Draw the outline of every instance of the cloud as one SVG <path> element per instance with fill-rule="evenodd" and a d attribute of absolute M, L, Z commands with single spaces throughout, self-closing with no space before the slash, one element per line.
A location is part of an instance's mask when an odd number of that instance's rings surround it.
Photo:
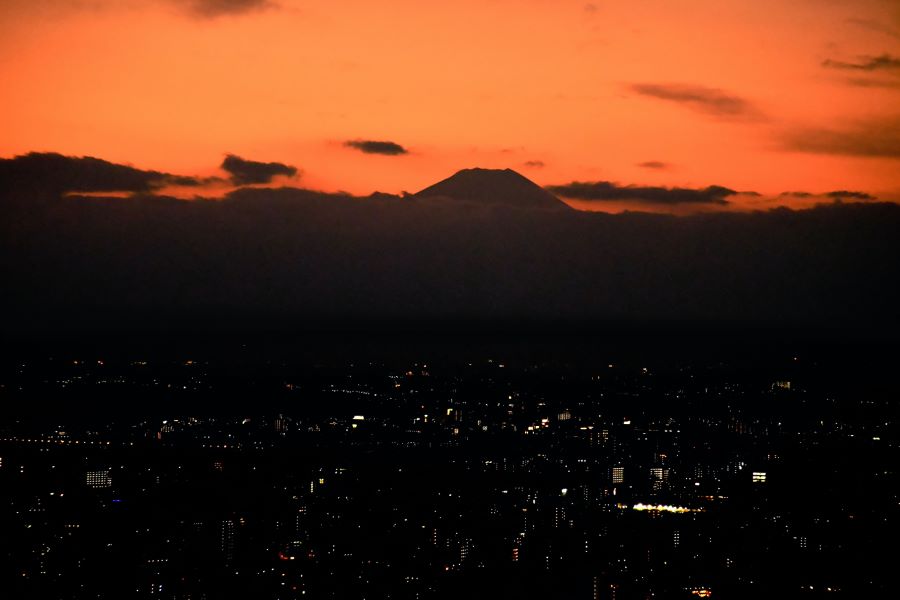
<path fill-rule="evenodd" d="M 896 115 L 858 122 L 842 128 L 799 127 L 787 130 L 781 135 L 782 146 L 787 150 L 810 153 L 869 157 L 900 158 L 900 115 Z"/>
<path fill-rule="evenodd" d="M 546 164 L 540 160 L 528 160 L 523 163 L 523 166 L 530 168 L 543 168 Z"/>
<path fill-rule="evenodd" d="M 891 80 L 871 78 L 853 77 L 855 78 L 848 78 L 844 81 L 850 85 L 858 87 L 890 89 L 900 89 L 900 80 Z"/>
<path fill-rule="evenodd" d="M 824 194 L 828 197 L 835 199 L 845 199 L 868 200 L 874 200 L 878 199 L 874 196 L 864 192 L 856 191 L 839 190 L 833 191 Z"/>
<path fill-rule="evenodd" d="M 728 204 L 726 197 L 740 193 L 721 186 L 711 186 L 700 189 L 632 186 L 621 186 L 607 181 L 595 182 L 575 182 L 564 185 L 548 186 L 548 190 L 566 198 L 591 201 L 632 201 L 638 203 L 675 205 L 680 204 L 712 204 L 723 205 Z"/>
<path fill-rule="evenodd" d="M 202 185 L 208 180 L 182 176 L 151 170 L 142 170 L 130 166 L 113 163 L 93 157 L 73 157 L 55 153 L 40 153 L 35 152 L 9 159 L 0 159 L 0 187 L 40 189 L 55 193 L 76 192 L 149 192 L 169 185 L 192 186 Z"/>
<path fill-rule="evenodd" d="M 889 71 L 900 70 L 900 59 L 889 54 L 883 54 L 878 56 L 862 56 L 858 57 L 858 62 L 847 62 L 829 59 L 822 62 L 822 66 L 827 68 L 847 70 L 870 71 Z"/>
<path fill-rule="evenodd" d="M 884 34 L 895 38 L 900 39 L 900 30 L 881 22 L 869 19 L 849 18 L 847 22 L 866 29 Z"/>
<path fill-rule="evenodd" d="M 0 5 L 0 16 L 6 11 L 20 15 L 35 15 L 42 19 L 66 17 L 78 13 L 97 13 L 115 11 L 138 11 L 159 6 L 167 6 L 183 15 L 199 19 L 214 19 L 219 17 L 249 14 L 280 7 L 278 0 L 1 0 Z"/>
<path fill-rule="evenodd" d="M 837 190 L 818 194 L 804 191 L 787 191 L 779 194 L 779 198 L 789 198 L 801 200 L 816 199 L 821 201 L 826 200 L 831 200 L 839 202 L 845 200 L 853 200 L 868 201 L 877 200 L 876 196 L 860 191 Z"/>
<path fill-rule="evenodd" d="M 683 105 L 696 111 L 722 118 L 739 118 L 758 117 L 759 113 L 752 104 L 744 99 L 715 88 L 700 86 L 680 84 L 631 84 L 630 89 L 638 94 Z"/>
<path fill-rule="evenodd" d="M 353 148 L 367 154 L 378 154 L 394 156 L 408 154 L 408 150 L 402 146 L 394 142 L 390 141 L 362 140 L 351 140 L 344 143 L 346 147 Z"/>
<path fill-rule="evenodd" d="M 667 169 L 671 166 L 667 163 L 659 161 L 645 161 L 636 165 L 643 168 L 660 170 Z"/>
<path fill-rule="evenodd" d="M 272 8 L 278 5 L 270 0 L 190 0 L 187 4 L 186 8 L 188 13 L 200 18 L 215 18 L 230 15 L 240 15 Z"/>
<path fill-rule="evenodd" d="M 248 160 L 232 154 L 228 154 L 220 167 L 230 174 L 230 179 L 235 185 L 258 184 L 269 183 L 277 176 L 284 176 L 293 177 L 299 172 L 296 167 L 276 162 L 267 163 Z"/>

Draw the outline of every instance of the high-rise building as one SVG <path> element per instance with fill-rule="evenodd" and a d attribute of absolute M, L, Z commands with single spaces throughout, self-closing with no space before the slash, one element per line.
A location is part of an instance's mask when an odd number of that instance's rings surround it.
<path fill-rule="evenodd" d="M 87 471 L 86 476 L 86 484 L 92 488 L 110 488 L 112 484 L 109 468 L 104 470 Z"/>
<path fill-rule="evenodd" d="M 233 560 L 234 552 L 235 522 L 230 519 L 220 522 L 220 549 L 227 565 Z"/>
<path fill-rule="evenodd" d="M 554 513 L 553 524 L 554 528 L 559 528 L 563 526 L 566 522 L 566 511 L 565 507 L 561 506 L 556 506 L 554 509 Z"/>
<path fill-rule="evenodd" d="M 468 538 L 464 538 L 460 543 L 459 552 L 459 560 L 460 564 L 466 563 L 472 548 L 472 540 Z"/>
<path fill-rule="evenodd" d="M 660 467 L 650 468 L 652 487 L 653 491 L 659 491 L 664 488 L 666 483 L 668 480 L 669 469 Z"/>
<path fill-rule="evenodd" d="M 612 483 L 616 484 L 619 483 L 623 483 L 624 479 L 624 467 L 612 467 Z"/>
<path fill-rule="evenodd" d="M 274 422 L 274 428 L 277 433 L 283 433 L 287 431 L 288 425 L 287 419 L 280 413 L 276 418 Z"/>

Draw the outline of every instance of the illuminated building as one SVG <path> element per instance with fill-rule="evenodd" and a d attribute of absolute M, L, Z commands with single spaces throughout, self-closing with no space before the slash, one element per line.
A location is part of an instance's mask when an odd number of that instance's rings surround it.
<path fill-rule="evenodd" d="M 624 467 L 613 467 L 612 472 L 612 483 L 616 484 L 623 483 L 624 479 Z"/>
<path fill-rule="evenodd" d="M 554 528 L 560 528 L 566 521 L 566 511 L 565 507 L 558 506 L 554 508 L 554 515 L 553 524 Z"/>
<path fill-rule="evenodd" d="M 112 483 L 111 481 L 110 472 L 107 468 L 106 470 L 87 471 L 86 476 L 86 484 L 92 488 L 110 488 Z"/>
<path fill-rule="evenodd" d="M 276 418 L 274 422 L 274 428 L 277 433 L 283 433 L 287 431 L 287 419 L 280 413 Z"/>
<path fill-rule="evenodd" d="M 464 564 L 467 560 L 469 556 L 471 550 L 472 540 L 468 539 L 464 539 L 461 543 L 459 549 L 459 560 L 460 564 Z"/>
<path fill-rule="evenodd" d="M 658 491 L 663 488 L 668 479 L 669 469 L 660 467 L 650 468 L 652 487 L 653 491 Z"/>
<path fill-rule="evenodd" d="M 752 472 L 752 482 L 756 484 L 761 484 L 767 482 L 767 476 L 766 472 Z"/>
<path fill-rule="evenodd" d="M 234 552 L 234 547 L 235 525 L 234 521 L 229 519 L 221 522 L 220 525 L 220 550 L 222 553 L 226 564 L 232 563 Z"/>
<path fill-rule="evenodd" d="M 295 534 L 297 540 L 309 540 L 309 527 L 307 510 L 306 506 L 298 506 L 295 518 Z"/>

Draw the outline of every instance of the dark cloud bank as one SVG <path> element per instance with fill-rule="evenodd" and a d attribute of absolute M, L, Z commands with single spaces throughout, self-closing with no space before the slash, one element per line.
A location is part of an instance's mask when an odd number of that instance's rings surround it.
<path fill-rule="evenodd" d="M 229 173 L 231 181 L 236 185 L 259 184 L 270 183 L 277 176 L 294 177 L 298 172 L 297 168 L 286 164 L 275 162 L 259 162 L 245 159 L 228 153 L 220 168 Z"/>
<path fill-rule="evenodd" d="M 726 197 L 740 193 L 722 186 L 711 186 L 700 189 L 635 186 L 622 186 L 609 182 L 573 182 L 568 184 L 547 187 L 550 191 L 566 198 L 591 201 L 626 201 L 639 203 L 668 205 L 687 204 L 712 204 L 723 205 L 728 204 Z"/>
<path fill-rule="evenodd" d="M 129 166 L 117 164 L 93 157 L 70 157 L 55 153 L 31 153 L 12 159 L 0 159 L 0 183 L 5 187 L 20 190 L 34 189 L 38 194 L 73 192 L 148 192 L 169 185 L 200 185 L 204 181 L 196 178 L 179 176 L 151 170 L 142 170 Z"/>
<path fill-rule="evenodd" d="M 801 211 L 783 209 L 747 214 L 723 213 L 681 217 L 637 213 L 614 215 L 461 200 L 381 195 L 363 198 L 293 188 L 236 190 L 222 200 L 183 201 L 152 194 L 153 185 L 172 176 L 88 161 L 89 169 L 109 170 L 109 178 L 43 170 L 26 158 L 0 162 L 0 276 L 4 282 L 3 332 L 160 330 L 202 326 L 221 331 L 264 326 L 278 331 L 354 322 L 404 323 L 513 320 L 523 323 L 676 323 L 802 325 L 895 335 L 898 331 L 896 280 L 900 279 L 900 207 L 892 204 L 848 202 Z M 129 199 L 64 195 L 69 189 L 113 189 L 138 191 Z M 455 193 L 448 182 L 440 188 Z M 476 182 L 483 174 L 469 172 Z"/>

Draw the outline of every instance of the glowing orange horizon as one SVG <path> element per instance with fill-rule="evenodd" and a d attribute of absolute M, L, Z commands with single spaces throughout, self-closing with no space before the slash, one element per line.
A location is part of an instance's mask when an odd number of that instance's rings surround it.
<path fill-rule="evenodd" d="M 652 186 L 702 188 L 713 184 L 763 194 L 730 198 L 733 208 L 771 207 L 780 192 L 856 190 L 900 202 L 900 151 L 884 127 L 900 127 L 900 69 L 890 61 L 900 55 L 900 7 L 886 0 L 797 0 L 707 0 L 624 2 L 465 0 L 449 3 L 282 0 L 236 14 L 201 14 L 173 1 L 99 0 L 86 8 L 55 0 L 8 0 L 0 10 L 0 78 L 4 83 L 0 115 L 0 157 L 44 150 L 89 156 L 185 175 L 214 176 L 225 152 L 298 166 L 303 187 L 355 193 L 416 191 L 465 167 L 513 168 L 542 185 L 601 180 Z M 406 154 L 371 154 L 346 145 L 347 140 L 383 140 L 402 145 Z M 623 203 L 570 202 L 581 209 L 643 208 Z"/>

